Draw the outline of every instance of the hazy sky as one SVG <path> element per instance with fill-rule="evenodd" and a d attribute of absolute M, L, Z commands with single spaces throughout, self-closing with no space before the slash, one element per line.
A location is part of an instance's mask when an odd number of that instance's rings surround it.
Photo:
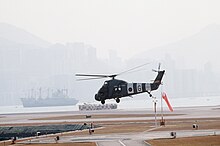
<path fill-rule="evenodd" d="M 148 49 L 181 39 L 197 32 L 204 27 L 210 24 L 220 24 L 220 0 L 0 0 L 0 22 L 3 22 L 15 25 L 28 31 L 50 42 L 55 43 L 78 42 L 84 42 L 98 48 L 98 57 L 105 57 L 108 49 L 116 49 L 120 57 L 125 59 L 130 57 L 134 54 L 142 51 Z"/>

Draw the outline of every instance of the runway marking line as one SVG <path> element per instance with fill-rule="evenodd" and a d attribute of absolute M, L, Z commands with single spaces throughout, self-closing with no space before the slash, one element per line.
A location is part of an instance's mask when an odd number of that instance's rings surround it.
<path fill-rule="evenodd" d="M 127 146 L 120 140 L 118 142 L 123 146 Z"/>
<path fill-rule="evenodd" d="M 142 132 L 139 133 L 141 134 L 151 132 L 151 131 L 162 128 L 162 126 L 158 126 L 160 127 L 155 127 Z"/>

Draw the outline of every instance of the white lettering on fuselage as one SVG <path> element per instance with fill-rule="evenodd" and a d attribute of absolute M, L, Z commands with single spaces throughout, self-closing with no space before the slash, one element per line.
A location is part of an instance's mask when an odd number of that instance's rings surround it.
<path fill-rule="evenodd" d="M 137 83 L 136 90 L 137 88 L 137 92 L 142 92 L 142 83 Z"/>

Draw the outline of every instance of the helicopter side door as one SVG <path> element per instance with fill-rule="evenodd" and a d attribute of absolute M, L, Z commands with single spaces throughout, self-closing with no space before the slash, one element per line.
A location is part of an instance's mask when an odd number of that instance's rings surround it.
<path fill-rule="evenodd" d="M 119 98 L 125 96 L 126 96 L 126 89 L 127 91 L 126 86 L 127 83 L 125 81 L 119 80 L 111 80 L 111 85 L 109 85 L 109 99 L 114 98 Z"/>
<path fill-rule="evenodd" d="M 121 84 L 121 85 L 114 86 L 113 90 L 112 94 L 113 92 L 112 97 L 113 98 L 119 98 L 125 96 L 126 96 L 126 85 L 125 84 Z"/>

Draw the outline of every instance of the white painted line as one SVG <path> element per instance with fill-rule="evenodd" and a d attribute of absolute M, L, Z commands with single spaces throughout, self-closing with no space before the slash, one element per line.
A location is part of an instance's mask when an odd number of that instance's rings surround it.
<path fill-rule="evenodd" d="M 119 142 L 122 146 L 126 146 L 120 139 Z"/>

